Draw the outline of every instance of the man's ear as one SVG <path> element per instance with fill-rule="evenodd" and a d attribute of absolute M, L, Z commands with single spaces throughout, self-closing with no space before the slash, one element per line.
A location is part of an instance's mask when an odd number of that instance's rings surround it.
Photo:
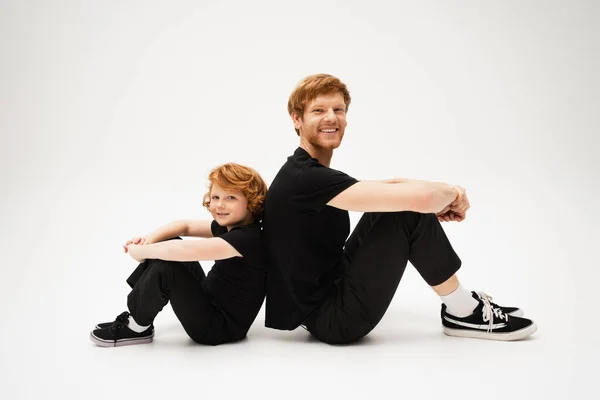
<path fill-rule="evenodd" d="M 293 119 L 295 129 L 299 129 L 301 127 L 302 123 L 302 117 L 297 114 L 296 112 L 292 112 L 291 115 L 292 121 Z"/>

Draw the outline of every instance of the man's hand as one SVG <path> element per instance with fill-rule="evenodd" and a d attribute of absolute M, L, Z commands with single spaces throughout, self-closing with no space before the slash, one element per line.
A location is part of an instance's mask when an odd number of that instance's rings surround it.
<path fill-rule="evenodd" d="M 441 211 L 436 214 L 440 222 L 448 222 L 452 221 L 461 222 L 466 218 L 466 211 L 470 208 L 470 204 L 466 193 L 466 189 L 462 187 L 458 186 L 454 186 L 458 193 L 456 199 Z"/>
<path fill-rule="evenodd" d="M 151 243 L 145 238 L 141 237 L 132 237 L 132 239 L 128 240 L 123 246 L 124 252 L 127 253 L 128 251 L 128 246 L 132 244 L 140 245 L 144 245 L 149 244 Z"/>
<path fill-rule="evenodd" d="M 143 245 L 133 244 L 129 244 L 127 247 L 127 251 L 133 259 L 142 264 L 145 260 Z"/>

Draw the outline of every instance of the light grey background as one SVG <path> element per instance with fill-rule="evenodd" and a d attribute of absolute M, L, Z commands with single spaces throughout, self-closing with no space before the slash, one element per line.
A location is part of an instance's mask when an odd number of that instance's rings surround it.
<path fill-rule="evenodd" d="M 1 257 L 0 378 L 2 397 L 14 399 L 53 398 L 234 398 L 503 398 L 593 397 L 598 328 L 597 305 L 598 260 L 598 170 L 600 5 L 593 1 L 273 1 L 13 1 L 0 2 L 0 207 Z M 459 276 L 466 287 L 491 293 L 502 305 L 519 305 L 540 327 L 529 341 L 502 343 L 449 338 L 440 333 L 439 300 L 409 265 L 388 314 L 368 339 L 356 346 L 332 347 L 311 340 L 305 331 L 283 332 L 265 329 L 262 311 L 244 343 L 215 347 L 192 345 L 168 306 L 156 321 L 157 334 L 152 345 L 113 349 L 96 348 L 87 337 L 94 323 L 112 319 L 125 308 L 126 277 L 136 263 L 121 251 L 122 242 L 177 218 L 209 218 L 200 205 L 209 169 L 229 160 L 254 166 L 269 183 L 299 142 L 285 109 L 289 94 L 301 77 L 320 72 L 334 74 L 347 83 L 353 97 L 345 140 L 331 165 L 361 179 L 381 179 L 399 176 L 465 185 L 473 206 L 465 222 L 443 225 L 464 264 Z M 353 226 L 361 215 L 351 214 Z"/>

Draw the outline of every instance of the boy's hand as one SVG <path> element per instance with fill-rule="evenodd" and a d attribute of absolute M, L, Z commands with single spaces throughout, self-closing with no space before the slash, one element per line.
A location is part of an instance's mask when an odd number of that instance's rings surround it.
<path fill-rule="evenodd" d="M 141 245 L 149 244 L 150 242 L 145 239 L 147 238 L 139 237 L 133 237 L 133 238 L 127 241 L 123 246 L 124 252 L 127 253 L 128 251 L 128 246 L 132 244 Z"/>
<path fill-rule="evenodd" d="M 131 244 L 127 246 L 127 251 L 131 257 L 135 260 L 140 263 L 142 263 L 145 261 L 145 257 L 143 254 L 143 245 Z"/>

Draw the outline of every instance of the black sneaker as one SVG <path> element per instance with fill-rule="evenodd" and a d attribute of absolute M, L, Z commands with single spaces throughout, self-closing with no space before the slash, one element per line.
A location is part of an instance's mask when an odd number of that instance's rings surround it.
<path fill-rule="evenodd" d="M 503 313 L 518 317 L 522 317 L 524 314 L 522 310 L 516 307 L 500 306 L 492 301 L 492 297 L 483 292 L 476 292 L 472 291 L 473 297 L 478 300 L 482 300 L 485 298 L 493 307 L 501 309 Z"/>
<path fill-rule="evenodd" d="M 103 347 L 115 347 L 129 345 L 149 343 L 153 341 L 154 331 L 152 326 L 151 326 L 143 332 L 138 333 L 130 329 L 127 325 L 129 322 L 127 312 L 127 320 L 123 317 L 125 313 L 123 313 L 112 323 L 107 327 L 93 330 L 90 334 L 90 339 L 97 345 Z"/>
<path fill-rule="evenodd" d="M 471 315 L 462 318 L 453 316 L 446 311 L 446 305 L 442 303 L 441 316 L 445 334 L 451 336 L 509 341 L 522 339 L 534 333 L 537 329 L 536 323 L 526 318 L 517 317 L 504 313 L 500 307 L 494 307 L 486 297 L 479 297 L 476 293 L 472 296 L 478 300 L 479 304 Z"/>
<path fill-rule="evenodd" d="M 127 324 L 128 320 L 130 314 L 126 311 L 117 316 L 115 320 L 115 321 L 118 320 L 122 322 L 123 324 Z M 113 320 L 113 322 L 109 322 L 99 323 L 95 326 L 95 329 L 102 329 L 110 327 L 114 322 Z M 154 329 L 153 325 L 149 326 L 154 330 Z"/>

